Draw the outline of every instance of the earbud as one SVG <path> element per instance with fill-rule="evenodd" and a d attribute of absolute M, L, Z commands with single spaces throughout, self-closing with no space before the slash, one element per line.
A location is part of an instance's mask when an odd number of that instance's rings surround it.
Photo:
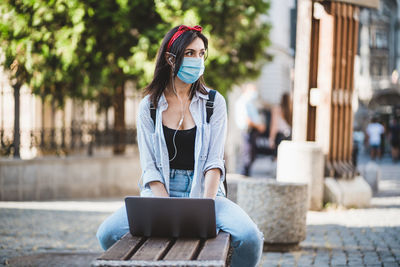
<path fill-rule="evenodd" d="M 174 68 L 175 63 L 174 60 L 176 57 L 177 56 L 172 53 L 168 52 L 166 52 L 167 60 Z"/>

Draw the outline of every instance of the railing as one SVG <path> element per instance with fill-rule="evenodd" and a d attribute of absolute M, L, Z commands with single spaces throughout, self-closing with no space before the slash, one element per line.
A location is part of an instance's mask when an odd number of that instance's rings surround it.
<path fill-rule="evenodd" d="M 100 151 L 111 150 L 116 146 L 130 146 L 136 144 L 136 127 L 130 126 L 121 131 L 113 129 L 99 129 L 94 126 L 88 125 L 83 125 L 79 127 L 65 128 L 47 128 L 39 130 L 20 131 L 20 137 L 21 143 L 20 147 L 21 153 L 21 158 L 29 158 L 38 157 L 46 155 L 54 155 L 59 156 L 63 155 L 86 154 L 91 155 Z M 12 129 L 0 129 L 0 157 L 10 157 L 14 155 L 15 148 L 13 141 L 14 133 Z"/>

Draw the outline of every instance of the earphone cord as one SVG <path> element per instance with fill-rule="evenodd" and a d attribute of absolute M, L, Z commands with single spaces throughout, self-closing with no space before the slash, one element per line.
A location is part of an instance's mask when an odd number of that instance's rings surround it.
<path fill-rule="evenodd" d="M 181 98 L 177 93 L 175 87 L 174 79 L 173 75 L 174 71 L 172 71 L 171 74 L 172 85 L 174 94 L 176 95 L 179 100 L 181 104 L 182 110 L 182 115 L 180 120 L 178 124 L 178 126 L 173 136 L 173 140 L 174 152 L 174 156 L 170 159 L 169 160 L 170 162 L 174 160 L 176 158 L 177 154 L 177 149 L 175 141 L 175 139 L 177 132 L 181 126 L 183 122 L 184 118 L 184 113 L 186 106 L 183 102 Z"/>

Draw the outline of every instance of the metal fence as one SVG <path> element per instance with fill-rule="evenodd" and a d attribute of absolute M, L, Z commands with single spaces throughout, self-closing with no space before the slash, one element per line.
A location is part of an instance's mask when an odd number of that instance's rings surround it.
<path fill-rule="evenodd" d="M 47 128 L 38 130 L 20 131 L 20 138 L 21 142 L 20 147 L 20 151 L 29 151 L 33 157 L 49 155 L 67 155 L 84 154 L 91 155 L 100 151 L 110 151 L 116 146 L 121 147 L 136 145 L 136 127 L 132 126 L 125 127 L 125 130 L 105 129 L 99 129 L 92 125 L 83 124 L 78 127 L 64 128 Z M 13 140 L 14 136 L 13 130 L 0 129 L 0 156 L 5 157 L 13 157 L 15 149 Z"/>

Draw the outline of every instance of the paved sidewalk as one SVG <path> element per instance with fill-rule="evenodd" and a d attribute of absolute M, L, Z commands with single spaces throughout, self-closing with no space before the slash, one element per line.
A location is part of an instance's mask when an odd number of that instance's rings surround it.
<path fill-rule="evenodd" d="M 260 266 L 400 266 L 400 164 L 394 165 L 388 158 L 377 163 L 382 167 L 382 177 L 379 194 L 372 199 L 372 208 L 341 210 L 329 209 L 322 212 L 308 212 L 307 221 L 307 239 L 300 244 L 300 251 L 285 253 L 264 253 L 261 261 Z M 97 227 L 112 211 L 122 205 L 122 200 L 107 200 L 39 202 L 0 202 L 0 265 L 9 264 L 13 266 L 88 266 L 93 259 L 102 252 L 95 237 Z M 266 158 L 259 158 L 255 164 L 263 167 L 264 169 L 256 167 L 258 176 L 271 176 L 274 171 L 273 163 Z M 367 161 L 359 160 L 362 165 Z"/>
<path fill-rule="evenodd" d="M 393 164 L 389 157 L 376 162 L 380 166 L 382 173 L 382 179 L 379 184 L 380 190 L 377 195 L 373 197 L 371 207 L 367 209 L 327 209 L 322 212 L 309 211 L 307 215 L 307 238 L 300 245 L 300 250 L 289 253 L 264 253 L 260 266 L 386 266 L 400 266 L 400 163 Z M 276 171 L 276 166 L 268 157 L 257 159 L 254 166 L 254 176 L 261 177 L 273 177 Z M 369 159 L 365 156 L 361 156 L 359 160 L 359 168 L 368 163 Z M 268 166 L 264 168 L 266 161 Z"/>

